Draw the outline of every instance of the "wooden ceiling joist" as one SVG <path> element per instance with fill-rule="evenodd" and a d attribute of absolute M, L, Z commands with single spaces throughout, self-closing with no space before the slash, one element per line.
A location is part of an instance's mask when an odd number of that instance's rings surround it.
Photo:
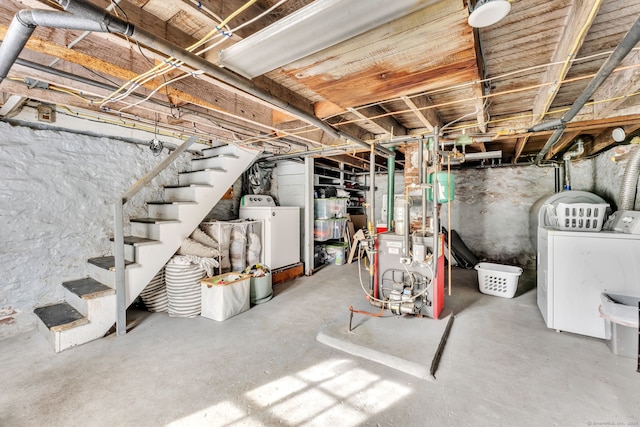
<path fill-rule="evenodd" d="M 378 107 L 368 107 L 359 109 L 351 108 L 346 108 L 349 112 L 377 130 L 374 134 L 379 135 L 399 136 L 407 134 L 407 130 L 391 116 L 387 116 L 373 119 L 369 118 L 381 115 L 387 113 Z"/>
<path fill-rule="evenodd" d="M 603 0 L 573 0 L 563 32 L 552 57 L 543 80 L 543 84 L 536 95 L 533 108 L 533 115 L 532 126 L 543 121 L 557 94 L 563 81 L 572 65 L 571 60 L 575 59 L 595 18 Z"/>
<path fill-rule="evenodd" d="M 436 126 L 443 126 L 435 108 L 431 108 L 434 104 L 425 96 L 413 97 L 403 96 L 402 99 L 409 108 L 426 128 L 431 132 L 433 132 Z"/>
<path fill-rule="evenodd" d="M 620 106 L 627 100 L 627 96 L 640 91 L 640 67 L 634 67 L 611 74 L 594 94 L 594 100 L 610 100 L 606 102 L 596 102 L 594 105 L 594 112 L 595 118 L 605 118 L 610 116 L 616 108 Z M 622 62 L 619 67 L 631 66 L 640 63 L 640 51 L 631 51 L 628 55 Z"/>

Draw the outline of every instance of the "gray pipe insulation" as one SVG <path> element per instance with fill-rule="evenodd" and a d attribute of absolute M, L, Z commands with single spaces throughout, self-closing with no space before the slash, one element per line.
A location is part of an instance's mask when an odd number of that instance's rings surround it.
<path fill-rule="evenodd" d="M 636 147 L 635 150 L 629 160 L 624 174 L 619 195 L 619 201 L 618 210 L 634 210 L 638 179 L 640 175 L 640 147 Z"/>
<path fill-rule="evenodd" d="M 539 164 L 552 146 L 557 143 L 564 132 L 567 122 L 573 119 L 582 108 L 589 100 L 595 92 L 640 40 L 640 17 L 639 17 L 598 71 L 594 77 L 565 114 L 561 118 L 549 121 L 532 127 L 528 132 L 535 132 L 552 129 L 556 129 L 549 140 L 545 144 L 541 151 L 536 156 L 535 163 Z"/>
<path fill-rule="evenodd" d="M 0 83 L 6 78 L 7 74 L 33 32 L 36 26 L 122 34 L 132 38 L 147 46 L 201 70 L 220 81 L 253 96 L 293 115 L 319 128 L 335 139 L 343 139 L 367 148 L 372 147 L 368 143 L 335 129 L 316 117 L 286 102 L 255 86 L 251 81 L 219 67 L 180 47 L 132 25 L 96 6 L 79 0 L 56 0 L 65 10 L 65 12 L 25 9 L 18 12 L 9 27 L 5 39 L 0 47 Z M 374 145 L 376 151 L 385 157 L 392 156 L 393 152 L 379 145 Z"/>

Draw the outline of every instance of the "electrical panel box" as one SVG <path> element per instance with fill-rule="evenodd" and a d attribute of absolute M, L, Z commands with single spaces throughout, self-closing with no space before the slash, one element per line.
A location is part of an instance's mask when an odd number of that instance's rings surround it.
<path fill-rule="evenodd" d="M 54 123 L 56 120 L 56 113 L 55 106 L 45 104 L 41 104 L 37 106 L 38 121 L 50 123 Z"/>

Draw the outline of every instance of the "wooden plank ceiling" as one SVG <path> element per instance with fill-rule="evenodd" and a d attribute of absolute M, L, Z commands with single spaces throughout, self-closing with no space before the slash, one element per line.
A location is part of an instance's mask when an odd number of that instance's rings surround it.
<path fill-rule="evenodd" d="M 390 144 L 431 135 L 436 127 L 449 149 L 456 138 L 466 133 L 474 142 L 465 148 L 467 152 L 502 151 L 501 163 L 530 163 L 549 139 L 551 131 L 528 132 L 533 125 L 561 116 L 576 99 L 640 15 L 640 3 L 635 0 L 514 0 L 508 17 L 493 26 L 473 30 L 467 23 L 469 12 L 466 0 L 434 0 L 398 19 L 252 79 L 255 87 L 361 141 Z M 0 118 L 9 121 L 25 102 L 56 104 L 58 113 L 117 121 L 124 126 L 157 127 L 166 135 L 184 138 L 196 133 L 205 141 L 230 142 L 260 147 L 275 155 L 312 153 L 366 170 L 370 156 L 366 150 L 322 130 L 283 108 L 260 100 L 186 64 L 162 74 L 154 73 L 115 94 L 116 90 L 166 60 L 166 56 L 152 48 L 117 35 L 38 27 L 1 85 Z M 218 52 L 310 4 L 311 0 L 225 0 L 173 0 L 86 0 L 141 28 L 218 64 Z M 545 161 L 556 161 L 581 137 L 586 143 L 586 155 L 592 155 L 615 144 L 610 135 L 613 128 L 620 126 L 630 135 L 640 129 L 640 51 L 637 45 L 569 124 L 563 136 L 546 154 Z M 5 0 L 0 3 L 0 39 L 4 40 L 11 18 L 23 8 L 62 10 L 51 0 Z M 376 168 L 385 169 L 385 160 L 379 157 Z M 199 45 L 198 41 L 213 34 L 213 38 Z"/>

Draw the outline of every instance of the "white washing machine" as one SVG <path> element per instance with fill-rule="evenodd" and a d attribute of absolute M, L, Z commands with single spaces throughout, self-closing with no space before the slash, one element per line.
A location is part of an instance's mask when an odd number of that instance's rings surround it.
<path fill-rule="evenodd" d="M 276 206 L 275 202 L 271 196 L 265 195 L 244 195 L 241 200 L 239 215 L 240 219 L 263 220 L 264 224 L 262 245 L 263 263 L 271 269 L 275 269 L 300 262 L 300 207 L 294 207 Z"/>
<path fill-rule="evenodd" d="M 600 295 L 603 291 L 636 295 L 640 292 L 640 235 L 627 234 L 610 231 L 563 231 L 554 229 L 548 223 L 543 205 L 551 203 L 605 203 L 599 196 L 584 192 L 571 191 L 556 194 L 547 198 L 545 203 L 533 205 L 537 212 L 537 303 L 547 327 L 554 329 L 605 339 L 605 322 L 599 315 Z"/>

